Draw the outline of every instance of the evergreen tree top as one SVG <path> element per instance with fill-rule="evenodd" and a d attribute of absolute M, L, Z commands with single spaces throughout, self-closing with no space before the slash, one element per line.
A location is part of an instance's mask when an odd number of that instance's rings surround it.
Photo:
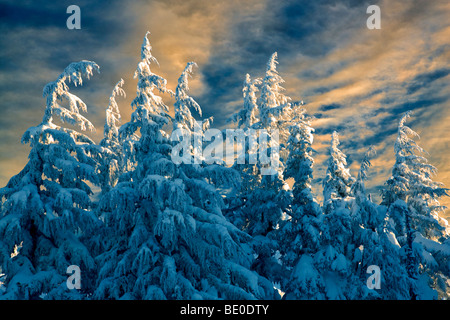
<path fill-rule="evenodd" d="M 43 90 L 43 96 L 46 97 L 46 107 L 42 123 L 44 125 L 51 124 L 53 115 L 59 116 L 62 122 L 67 122 L 74 125 L 78 125 L 83 130 L 94 130 L 94 127 L 91 122 L 84 117 L 80 115 L 80 111 L 87 112 L 87 109 L 85 104 L 80 98 L 73 94 L 69 93 L 69 89 L 66 80 L 73 83 L 75 86 L 82 85 L 82 77 L 84 76 L 88 78 L 93 74 L 93 71 L 99 71 L 99 67 L 95 62 L 82 60 L 83 61 L 71 63 L 58 77 L 55 81 L 48 83 Z M 69 109 L 62 106 L 57 102 L 64 99 L 69 103 Z"/>

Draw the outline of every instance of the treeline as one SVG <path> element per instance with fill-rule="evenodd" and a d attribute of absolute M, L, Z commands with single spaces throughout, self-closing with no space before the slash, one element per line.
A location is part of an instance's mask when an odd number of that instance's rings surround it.
<path fill-rule="evenodd" d="M 312 149 L 314 130 L 302 103 L 292 102 L 283 92 L 283 80 L 276 70 L 277 54 L 273 54 L 268 61 L 264 78 L 252 78 L 247 73 L 243 87 L 243 108 L 230 119 L 244 134 L 243 156 L 230 167 L 220 156 L 208 162 L 194 141 L 204 141 L 213 119 L 195 120 L 190 110 L 201 113 L 201 107 L 189 94 L 188 80 L 197 64 L 189 62 L 181 73 L 175 91 L 168 88 L 166 79 L 152 72 L 151 66 L 156 60 L 146 33 L 141 50 L 141 58 L 134 75 L 138 82 L 130 121 L 121 125 L 117 97 L 124 95 L 122 79 L 113 88 L 106 111 L 104 137 L 98 145 L 83 132 L 94 129 L 92 123 L 82 115 L 87 105 L 77 96 L 69 92 L 69 84 L 79 85 L 100 69 L 95 62 L 85 61 L 70 64 L 58 78 L 43 88 L 46 105 L 42 122 L 26 131 L 21 141 L 31 146 L 28 163 L 0 192 L 0 299 L 447 299 L 450 293 L 450 243 L 448 222 L 440 216 L 444 209 L 437 200 L 448 193 L 443 185 L 432 180 L 436 170 L 424 157 L 424 151 L 414 140 L 416 133 L 405 124 L 411 113 L 405 113 L 400 120 L 394 150 L 395 162 L 391 176 L 383 187 L 381 203 L 374 203 L 364 186 L 374 153 L 374 147 L 369 147 L 356 178 L 350 174 L 344 153 L 340 150 L 338 133 L 332 133 L 326 174 L 323 178 L 323 204 L 317 201 L 311 189 L 314 162 Z M 80 271 L 81 286 L 68 285 L 68 266 L 77 266 Z M 184 143 L 183 157 L 194 160 L 180 163 L 173 160 L 172 154 L 179 143 Z M 172 116 L 160 93 L 169 94 L 175 99 Z M 271 162 L 251 162 L 263 153 L 269 152 Z M 79 131 L 54 124 L 54 118 L 78 127 Z M 252 144 L 258 134 L 264 134 L 264 144 Z M 168 130 L 186 132 L 174 139 Z"/>

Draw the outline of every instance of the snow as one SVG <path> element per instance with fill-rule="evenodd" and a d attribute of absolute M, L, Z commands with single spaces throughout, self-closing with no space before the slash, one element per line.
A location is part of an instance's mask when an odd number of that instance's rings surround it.
<path fill-rule="evenodd" d="M 449 272 L 450 240 L 448 222 L 439 216 L 443 209 L 438 202 L 447 189 L 430 179 L 437 170 L 423 156 L 423 150 L 413 139 L 418 135 L 405 124 L 411 113 L 404 114 L 400 120 L 394 149 L 395 163 L 383 190 L 382 204 L 373 203 L 364 186 L 374 153 L 371 147 L 365 152 L 356 180 L 352 177 L 336 131 L 332 133 L 325 177 L 314 177 L 314 129 L 303 103 L 292 102 L 283 92 L 283 80 L 277 70 L 277 52 L 273 53 L 267 63 L 263 78 L 245 76 L 242 92 L 242 107 L 230 118 L 245 135 L 244 144 L 256 138 L 256 129 L 261 129 L 267 140 L 258 151 L 241 145 L 236 147 L 243 152 L 244 164 L 237 160 L 231 166 L 221 160 L 211 164 L 204 160 L 197 145 L 186 149 L 190 163 L 176 163 L 172 156 L 177 149 L 168 132 L 183 129 L 196 141 L 203 141 L 213 118 L 197 120 L 192 113 L 202 117 L 201 105 L 190 95 L 188 81 L 197 65 L 188 61 L 179 77 L 175 90 L 170 90 L 167 80 L 150 70 L 156 61 L 147 33 L 144 38 L 135 72 L 137 83 L 131 120 L 122 124 L 117 96 L 125 96 L 122 78 L 113 88 L 106 108 L 103 138 L 99 144 L 82 132 L 53 124 L 53 118 L 75 125 L 82 131 L 94 129 L 92 123 L 80 113 L 87 111 L 87 104 L 68 90 L 70 85 L 80 85 L 100 68 L 94 61 L 73 62 L 54 80 L 42 89 L 46 104 L 41 124 L 28 129 L 21 139 L 31 147 L 28 164 L 0 190 L 0 299 L 185 299 L 412 299 L 450 299 L 450 276 Z M 68 290 L 66 268 L 71 265 L 77 265 L 82 273 L 82 290 Z M 381 289 L 367 288 L 367 268 L 374 265 L 381 271 Z M 270 164 L 248 162 L 261 149 L 278 149 L 280 153 L 272 157 Z M 322 179 L 324 204 L 319 204 L 311 188 L 313 179 Z M 166 105 L 158 92 L 170 95 L 175 101 L 172 106 Z M 286 179 L 293 179 L 291 188 Z"/>
<path fill-rule="evenodd" d="M 400 249 L 401 247 L 395 236 L 395 235 L 392 231 L 388 231 L 386 234 L 387 238 L 389 241 L 391 243 L 396 247 Z"/>

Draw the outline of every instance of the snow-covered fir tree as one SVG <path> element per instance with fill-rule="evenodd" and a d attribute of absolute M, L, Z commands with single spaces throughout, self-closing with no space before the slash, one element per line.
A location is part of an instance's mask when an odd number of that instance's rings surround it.
<path fill-rule="evenodd" d="M 339 200 L 344 199 L 349 196 L 354 179 L 351 175 L 347 165 L 346 156 L 338 147 L 340 143 L 338 133 L 334 131 L 331 137 L 331 145 L 329 151 L 328 165 L 325 178 L 323 180 L 323 200 L 325 213 L 332 210 Z"/>
<path fill-rule="evenodd" d="M 450 253 L 449 248 L 449 233 L 447 221 L 438 215 L 445 209 L 439 203 L 438 198 L 447 195 L 447 189 L 440 183 L 435 182 L 431 179 L 436 172 L 436 168 L 430 164 L 423 155 L 425 151 L 409 136 L 418 137 L 417 133 L 404 124 L 410 117 L 412 112 L 406 112 L 399 121 L 397 138 L 394 147 L 396 161 L 392 170 L 392 175 L 388 180 L 382 193 L 384 205 L 388 206 L 390 219 L 402 249 L 402 255 L 411 281 L 410 290 L 410 296 L 414 299 L 428 299 L 440 296 L 448 297 L 449 291 L 447 280 L 449 276 L 448 258 Z"/>
<path fill-rule="evenodd" d="M 46 106 L 42 122 L 26 131 L 21 141 L 31 146 L 27 165 L 0 190 L 0 299 L 279 299 L 281 293 L 285 299 L 450 299 L 450 231 L 439 200 L 449 192 L 441 183 L 432 181 L 437 169 L 427 161 L 425 151 L 413 140 L 419 136 L 405 124 L 412 114 L 408 112 L 401 117 L 394 147 L 395 164 L 382 192 L 382 204 L 374 203 L 365 186 L 375 149 L 371 146 L 364 155 L 356 180 L 350 175 L 345 154 L 339 149 L 339 137 L 335 131 L 332 135 L 326 174 L 323 178 L 323 206 L 319 205 L 313 192 L 313 122 L 303 108 L 303 103 L 293 102 L 283 92 L 283 80 L 277 70 L 277 53 L 271 54 L 263 79 L 244 76 L 242 109 L 232 116 L 241 136 L 231 138 L 239 155 L 230 163 L 219 157 L 225 131 L 211 129 L 212 118 L 202 120 L 202 107 L 189 93 L 189 79 L 198 65 L 189 61 L 179 76 L 175 90 L 168 89 L 167 80 L 152 71 L 155 60 L 147 33 L 143 40 L 140 59 L 134 74 L 137 84 L 136 96 L 131 103 L 133 110 L 130 120 L 119 127 L 120 116 L 116 97 L 125 96 L 122 79 L 115 85 L 109 98 L 103 136 L 98 145 L 81 131 L 94 130 L 92 123 L 81 114 L 87 111 L 86 103 L 68 90 L 71 83 L 78 86 L 100 68 L 92 61 L 71 63 L 58 78 L 43 88 Z M 81 290 L 70 290 L 67 285 L 67 268 L 72 265 L 81 267 Z M 367 281 L 371 267 L 380 269 L 381 288 L 370 289 Z M 162 100 L 169 95 L 174 99 L 173 111 Z M 293 179 L 292 187 L 287 186 L 287 179 Z M 214 147 L 204 145 L 214 139 Z M 65 123 L 80 129 L 66 128 Z"/>
<path fill-rule="evenodd" d="M 260 169 L 253 159 L 258 159 L 258 149 L 257 145 L 258 139 L 258 133 L 254 128 L 254 124 L 259 123 L 259 117 L 257 101 L 257 97 L 258 87 L 261 83 L 261 79 L 257 78 L 253 79 L 247 73 L 243 85 L 243 108 L 231 116 L 227 122 L 232 122 L 237 124 L 238 131 L 244 138 L 243 144 L 240 151 L 243 157 L 236 159 L 232 167 L 238 172 L 241 178 L 241 182 L 237 193 L 233 195 L 229 195 L 226 199 L 228 207 L 226 211 L 227 217 L 230 221 L 242 230 L 248 222 L 244 214 L 243 208 L 248 197 L 259 184 L 261 179 Z"/>
<path fill-rule="evenodd" d="M 351 215 L 353 235 L 352 240 L 354 247 L 353 259 L 351 261 L 351 269 L 355 275 L 353 279 L 354 284 L 349 291 L 347 295 L 348 299 L 383 299 L 388 300 L 409 299 L 408 286 L 409 282 L 406 270 L 401 263 L 399 252 L 400 248 L 394 232 L 387 226 L 387 211 L 385 206 L 380 206 L 371 201 L 370 193 L 368 195 L 364 184 L 368 177 L 368 171 L 371 165 L 371 159 L 375 153 L 374 147 L 370 146 L 363 157 L 357 177 L 351 189 L 351 195 L 354 197 L 351 203 Z M 371 266 L 375 266 L 379 267 L 381 272 L 380 278 L 381 288 L 369 289 L 366 282 L 368 277 L 367 272 Z"/>
<path fill-rule="evenodd" d="M 112 232 L 108 240 L 109 248 L 96 260 L 102 266 L 99 273 L 98 287 L 94 294 L 94 298 L 131 299 L 253 299 L 274 298 L 275 292 L 270 282 L 249 269 L 253 258 L 251 249 L 248 243 L 248 235 L 239 230 L 225 219 L 221 212 L 223 201 L 213 185 L 206 180 L 188 176 L 186 171 L 172 161 L 170 154 L 172 149 L 167 134 L 162 134 L 162 126 L 154 124 L 156 118 L 160 124 L 170 121 L 168 114 L 159 112 L 148 105 L 151 100 L 145 99 L 134 99 L 139 103 L 136 108 L 146 112 L 146 117 L 140 118 L 141 137 L 136 148 L 137 167 L 130 175 L 130 181 L 120 181 L 104 200 L 112 207 L 108 225 Z M 175 121 L 181 125 L 189 119 L 179 114 Z M 139 86 L 146 82 L 138 82 L 138 95 L 145 90 Z M 185 83 L 182 75 L 178 88 L 180 90 Z M 145 39 L 142 50 L 148 52 L 148 45 Z M 178 107 L 183 103 L 178 90 Z"/>
<path fill-rule="evenodd" d="M 157 63 L 156 59 L 151 53 L 152 48 L 148 38 L 149 32 L 146 32 L 141 49 L 141 60 L 138 64 L 133 77 L 138 79 L 137 91 L 136 96 L 131 104 L 135 109 L 131 116 L 131 120 L 120 127 L 119 132 L 120 139 L 123 141 L 126 166 L 131 172 L 135 168 L 137 162 L 142 162 L 142 159 L 137 158 L 140 154 L 145 154 L 149 151 L 148 148 L 155 145 L 155 143 L 167 140 L 168 136 L 161 128 L 169 123 L 171 119 L 168 106 L 165 105 L 161 97 L 156 94 L 156 92 L 174 94 L 171 90 L 167 88 L 167 80 L 157 74 L 153 73 L 150 66 L 153 62 Z M 160 150 L 165 154 L 169 153 L 168 144 L 161 144 L 165 150 Z M 144 167 L 144 171 L 150 163 L 147 163 Z M 139 130 L 140 138 L 138 135 Z"/>
<path fill-rule="evenodd" d="M 290 134 L 287 143 L 289 153 L 286 163 L 284 174 L 284 178 L 294 178 L 292 189 L 293 199 L 288 219 L 282 224 L 279 236 L 281 258 L 285 267 L 289 272 L 283 287 L 286 292 L 286 299 L 316 299 L 320 297 L 323 290 L 323 285 L 317 270 L 314 265 L 314 254 L 321 248 L 320 240 L 322 213 L 320 206 L 313 194 L 311 185 L 313 177 L 313 166 L 314 160 L 312 156 L 313 149 L 312 147 L 314 130 L 311 125 L 311 118 L 307 116 L 305 109 L 297 107 L 293 110 L 295 115 L 289 128 Z"/>
<path fill-rule="evenodd" d="M 106 112 L 106 116 L 104 128 L 104 137 L 100 142 L 100 146 L 103 147 L 102 154 L 100 169 L 100 173 L 101 185 L 103 192 L 108 192 L 112 186 L 113 188 L 117 182 L 119 177 L 122 172 L 125 165 L 124 163 L 123 146 L 119 138 L 119 123 L 121 118 L 119 108 L 116 100 L 116 96 L 121 95 L 125 97 L 125 92 L 122 88 L 124 81 L 122 78 L 115 86 L 111 94 Z"/>
<path fill-rule="evenodd" d="M 193 74 L 193 68 L 198 65 L 194 62 L 188 62 L 185 68 L 179 77 L 177 86 L 175 90 L 174 117 L 172 124 L 173 129 L 171 138 L 173 146 L 171 156 L 186 175 L 193 178 L 205 179 L 219 188 L 230 188 L 234 189 L 238 187 L 240 183 L 240 177 L 236 171 L 226 167 L 225 161 L 220 153 L 213 155 L 208 150 L 208 146 L 204 147 L 205 142 L 214 135 L 214 144 L 220 144 L 219 151 L 224 149 L 221 144 L 223 141 L 222 133 L 216 129 L 212 131 L 211 137 L 205 137 L 213 121 L 213 116 L 203 120 L 196 120 L 192 114 L 191 109 L 195 111 L 202 117 L 202 110 L 199 104 L 189 94 L 189 89 L 188 78 Z"/>
<path fill-rule="evenodd" d="M 278 125 L 278 117 L 284 112 L 286 108 L 290 108 L 290 102 L 291 98 L 282 93 L 285 89 L 281 86 L 284 81 L 277 71 L 276 66 L 278 63 L 277 59 L 278 57 L 277 52 L 274 52 L 267 63 L 265 76 L 262 81 L 261 88 L 261 94 L 259 100 L 259 105 L 261 128 L 272 128 Z"/>
<path fill-rule="evenodd" d="M 240 165 L 237 161 L 234 166 L 241 174 L 243 184 L 236 201 L 231 204 L 236 209 L 229 215 L 234 223 L 253 237 L 253 245 L 257 254 L 257 259 L 254 265 L 255 270 L 272 280 L 277 282 L 281 281 L 281 275 L 280 266 L 275 257 L 279 249 L 276 234 L 285 212 L 290 203 L 291 199 L 288 186 L 283 177 L 284 164 L 281 157 L 283 143 L 287 138 L 288 133 L 287 125 L 291 119 L 292 113 L 290 98 L 282 93 L 283 89 L 281 85 L 284 81 L 276 70 L 277 58 L 277 53 L 273 53 L 267 64 L 265 76 L 261 81 L 257 79 L 252 81 L 247 75 L 243 90 L 244 105 L 242 110 L 231 118 L 243 128 L 245 135 L 244 157 L 245 162 Z M 262 92 L 257 100 L 255 96 L 259 85 Z M 256 155 L 258 159 L 257 163 L 253 163 L 249 160 Z"/>
<path fill-rule="evenodd" d="M 233 223 L 241 228 L 246 224 L 245 218 L 242 214 L 242 210 L 234 210 L 243 206 L 249 195 L 260 183 L 261 176 L 259 172 L 260 168 L 253 160 L 258 158 L 258 148 L 257 144 L 258 140 L 258 133 L 255 128 L 255 124 L 259 122 L 259 111 L 257 101 L 258 86 L 261 85 L 261 78 L 256 78 L 252 79 L 250 75 L 246 74 L 242 89 L 243 97 L 243 108 L 231 116 L 227 122 L 232 122 L 237 124 L 237 132 L 242 134 L 244 138 L 243 144 L 240 151 L 243 157 L 239 158 L 234 162 L 233 167 L 239 174 L 241 178 L 241 182 L 238 194 L 233 197 L 227 197 L 229 207 L 231 214 L 229 217 Z"/>
<path fill-rule="evenodd" d="M 351 215 L 350 209 L 352 201 L 350 197 L 351 186 L 354 181 L 347 167 L 346 158 L 345 154 L 338 148 L 339 144 L 339 140 L 337 132 L 333 132 L 329 152 L 328 167 L 326 172 L 326 176 L 323 180 L 323 207 L 324 217 L 321 226 L 321 242 L 322 246 L 319 251 L 315 254 L 315 264 L 323 278 L 325 285 L 325 297 L 329 299 L 346 299 L 346 295 L 348 291 L 353 285 L 354 275 L 350 268 L 354 247 L 352 240 L 353 233 Z"/>
<path fill-rule="evenodd" d="M 258 120 L 258 111 L 257 98 L 258 86 L 261 85 L 261 79 L 258 78 L 252 79 L 250 75 L 246 73 L 246 77 L 244 81 L 242 90 L 243 94 L 243 108 L 238 112 L 233 115 L 230 119 L 230 121 L 237 123 L 238 128 L 251 128 Z"/>
<path fill-rule="evenodd" d="M 267 64 L 265 76 L 261 83 L 261 93 L 258 106 L 259 112 L 259 121 L 252 125 L 252 129 L 259 129 L 257 149 L 248 151 L 257 153 L 259 161 L 257 163 L 258 168 L 254 171 L 259 178 L 253 180 L 258 184 L 246 198 L 246 202 L 244 209 L 246 218 L 247 230 L 251 235 L 261 235 L 265 236 L 273 230 L 277 228 L 284 211 L 289 202 L 287 192 L 288 186 L 283 177 L 283 173 L 284 165 L 280 156 L 281 143 L 286 131 L 285 126 L 291 114 L 291 105 L 287 102 L 291 100 L 280 92 L 284 89 L 280 86 L 284 81 L 278 73 L 276 69 L 277 60 L 277 53 L 274 53 L 270 58 Z M 263 163 L 261 160 L 265 157 L 270 159 L 269 163 Z"/>
<path fill-rule="evenodd" d="M 50 82 L 44 87 L 43 94 L 46 99 L 46 106 L 43 120 L 38 126 L 29 128 L 23 136 L 22 143 L 30 143 L 31 149 L 28 162 L 22 171 L 11 179 L 6 186 L 0 190 L 3 203 L 0 224 L 0 263 L 2 271 L 5 275 L 4 288 L 0 293 L 2 299 L 78 299 L 91 290 L 95 280 L 95 263 L 86 244 L 89 237 L 99 227 L 99 221 L 92 211 L 90 196 L 92 192 L 89 184 L 100 184 L 96 171 L 97 164 L 94 160 L 98 151 L 92 140 L 84 134 L 72 129 L 61 127 L 52 122 L 55 116 L 63 122 L 78 126 L 81 130 L 94 129 L 93 124 L 79 113 L 87 111 L 85 103 L 77 96 L 69 92 L 68 82 L 82 86 L 82 79 L 89 76 L 100 68 L 92 61 L 81 61 L 69 65 L 54 82 Z M 71 265 L 77 265 L 83 274 L 81 290 L 69 290 L 66 285 L 67 269 Z"/>

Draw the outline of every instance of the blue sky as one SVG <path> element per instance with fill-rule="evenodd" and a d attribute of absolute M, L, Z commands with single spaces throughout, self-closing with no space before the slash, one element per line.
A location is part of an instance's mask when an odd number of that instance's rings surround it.
<path fill-rule="evenodd" d="M 88 105 L 88 117 L 98 129 L 90 135 L 97 141 L 101 140 L 105 109 L 111 89 L 120 78 L 124 78 L 127 98 L 119 101 L 124 123 L 131 117 L 130 103 L 135 93 L 136 82 L 132 77 L 139 58 L 142 37 L 149 31 L 154 54 L 160 65 L 152 70 L 168 79 L 169 87 L 174 88 L 179 75 L 188 61 L 195 61 L 199 66 L 190 82 L 191 94 L 203 108 L 205 117 L 214 116 L 214 127 L 224 128 L 226 119 L 242 105 L 241 88 L 246 72 L 253 77 L 263 77 L 266 62 L 273 52 L 278 52 L 280 74 L 285 80 L 286 93 L 294 100 L 304 100 L 309 114 L 315 116 L 315 176 L 317 184 L 324 175 L 326 154 L 331 132 L 339 131 L 342 151 L 347 154 L 352 173 L 356 175 L 362 155 L 369 145 L 374 145 L 377 152 L 367 184 L 374 196 L 388 177 L 394 162 L 393 151 L 397 123 L 403 111 L 414 110 L 413 118 L 407 123 L 422 136 L 418 143 L 429 152 L 428 160 L 439 169 L 436 180 L 450 186 L 449 144 L 450 114 L 450 65 L 450 3 L 446 0 L 427 1 L 423 0 L 367 1 L 354 0 L 284 1 L 204 1 L 183 0 L 147 1 L 16 1 L 0 0 L 0 170 L 0 186 L 4 184 L 26 164 L 29 146 L 20 144 L 21 135 L 29 127 L 39 124 L 43 115 L 45 100 L 41 97 L 44 84 L 54 80 L 70 62 L 86 59 L 96 61 L 102 70 L 80 88 L 73 89 Z M 81 30 L 67 30 L 66 25 L 66 7 L 76 3 L 81 9 Z M 366 9 L 372 3 L 381 7 L 381 30 L 368 30 Z M 170 97 L 164 97 L 169 106 L 172 102 Z"/>

